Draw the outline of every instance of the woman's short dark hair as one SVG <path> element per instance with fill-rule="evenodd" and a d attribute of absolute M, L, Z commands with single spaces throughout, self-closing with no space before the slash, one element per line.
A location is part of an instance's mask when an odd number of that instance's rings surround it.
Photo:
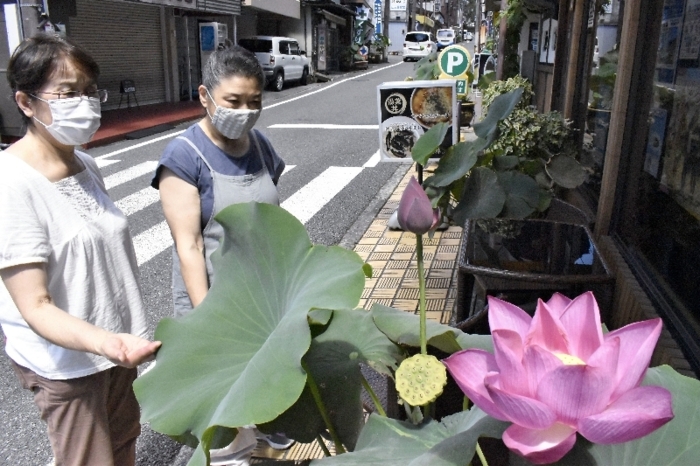
<path fill-rule="evenodd" d="M 13 92 L 22 91 L 29 94 L 39 91 L 48 81 L 53 73 L 61 66 L 70 66 L 76 68 L 96 83 L 99 75 L 99 67 L 93 58 L 81 47 L 69 39 L 53 34 L 46 34 L 42 33 L 24 40 L 14 51 L 9 61 L 7 69 L 7 79 Z"/>
<path fill-rule="evenodd" d="M 219 84 L 221 80 L 233 76 L 238 76 L 255 79 L 263 88 L 265 79 L 263 71 L 254 53 L 238 45 L 227 47 L 214 51 L 210 56 L 203 69 L 203 84 L 206 88 L 211 90 Z"/>

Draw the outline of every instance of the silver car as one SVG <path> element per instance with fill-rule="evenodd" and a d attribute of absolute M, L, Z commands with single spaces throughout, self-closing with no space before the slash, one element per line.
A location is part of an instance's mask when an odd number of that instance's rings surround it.
<path fill-rule="evenodd" d="M 403 44 L 403 61 L 418 60 L 428 55 L 433 52 L 437 51 L 437 46 L 433 38 L 432 33 L 423 31 L 413 31 L 406 34 Z"/>

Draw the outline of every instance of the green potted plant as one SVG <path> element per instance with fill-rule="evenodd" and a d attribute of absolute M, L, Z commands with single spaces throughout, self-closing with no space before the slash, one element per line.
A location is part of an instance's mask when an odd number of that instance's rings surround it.
<path fill-rule="evenodd" d="M 363 56 L 359 52 L 360 48 L 360 44 L 354 43 L 350 45 L 342 47 L 340 53 L 339 67 L 343 71 L 349 71 L 358 68 L 365 67 L 367 66 L 367 62 Z"/>
<path fill-rule="evenodd" d="M 387 48 L 390 44 L 390 41 L 388 37 L 382 34 L 377 34 L 373 39 L 370 45 L 369 54 L 369 61 L 373 63 L 379 63 L 385 60 L 386 52 Z"/>
<path fill-rule="evenodd" d="M 646 369 L 661 328 L 660 319 L 634 324 L 604 335 L 591 294 L 571 300 L 558 295 L 539 307 L 534 319 L 508 303 L 491 299 L 491 336 L 474 336 L 399 310 L 376 304 L 371 310 L 356 309 L 369 268 L 353 251 L 311 244 L 303 225 L 284 209 L 267 204 L 247 203 L 229 207 L 216 216 L 226 232 L 222 244 L 212 259 L 218 275 L 203 303 L 185 318 L 161 320 L 154 336 L 163 343 L 154 368 L 136 380 L 134 388 L 142 408 L 142 418 L 154 429 L 196 447 L 189 466 L 209 465 L 209 450 L 229 444 L 238 427 L 254 424 L 263 432 L 283 432 L 301 442 L 312 442 L 328 431 L 335 442 L 335 456 L 311 462 L 320 466 L 409 465 L 463 466 L 477 454 L 484 465 L 489 461 L 480 447 L 481 437 L 500 440 L 517 455 L 536 462 L 578 465 L 635 465 L 640 457 L 648 464 L 691 464 L 700 452 L 698 433 L 700 383 L 665 367 Z M 378 401 L 376 412 L 364 419 L 360 392 L 363 386 L 374 393 L 360 371 L 361 362 L 398 382 L 408 421 L 386 418 Z M 431 400 L 439 394 L 444 378 L 439 367 L 408 354 L 426 355 L 428 346 L 452 355 L 442 362 L 470 399 L 459 412 L 436 420 L 432 415 Z M 427 196 L 417 183 L 400 199 L 401 218 L 407 230 L 427 235 L 437 219 Z"/>
<path fill-rule="evenodd" d="M 532 94 L 531 86 L 523 78 L 518 77 L 503 81 L 494 81 L 484 92 L 485 119 L 474 125 L 476 140 L 460 142 L 449 148 L 445 156 L 440 158 L 432 176 L 426 179 L 424 184 L 434 204 L 442 208 L 446 215 L 458 225 L 463 225 L 466 218 L 493 218 L 497 217 L 524 218 L 543 214 L 559 190 L 575 188 L 585 180 L 587 172 L 577 161 L 577 151 L 571 140 L 572 130 L 569 123 L 556 112 L 541 114 L 527 104 Z M 425 165 L 437 149 L 448 128 L 446 123 L 430 128 L 417 142 L 412 153 L 414 160 Z"/>

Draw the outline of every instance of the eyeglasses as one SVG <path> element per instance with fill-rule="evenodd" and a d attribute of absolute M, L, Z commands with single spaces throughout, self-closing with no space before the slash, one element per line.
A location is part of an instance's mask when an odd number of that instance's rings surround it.
<path fill-rule="evenodd" d="M 100 89 L 92 91 L 75 91 L 57 92 L 37 91 L 38 94 L 45 94 L 58 96 L 57 99 L 65 99 L 79 97 L 97 98 L 102 103 L 106 102 L 108 98 L 108 91 L 104 89 Z"/>

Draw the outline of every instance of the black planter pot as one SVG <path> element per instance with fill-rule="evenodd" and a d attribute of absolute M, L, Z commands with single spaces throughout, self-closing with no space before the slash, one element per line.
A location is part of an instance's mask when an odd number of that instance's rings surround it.
<path fill-rule="evenodd" d="M 458 254 L 458 293 L 451 324 L 470 333 L 489 334 L 486 304 L 486 296 L 495 296 L 519 306 L 529 313 L 533 313 L 538 299 L 548 300 L 554 292 L 559 292 L 571 298 L 587 291 L 592 291 L 598 303 L 603 322 L 607 322 L 611 311 L 614 289 L 614 277 L 604 259 L 599 255 L 597 246 L 587 225 L 563 222 L 560 218 L 555 220 L 527 219 L 469 219 L 465 224 Z"/>
<path fill-rule="evenodd" d="M 474 116 L 475 108 L 475 102 L 460 102 L 460 116 L 459 121 L 460 119 L 459 127 L 470 127 Z"/>

